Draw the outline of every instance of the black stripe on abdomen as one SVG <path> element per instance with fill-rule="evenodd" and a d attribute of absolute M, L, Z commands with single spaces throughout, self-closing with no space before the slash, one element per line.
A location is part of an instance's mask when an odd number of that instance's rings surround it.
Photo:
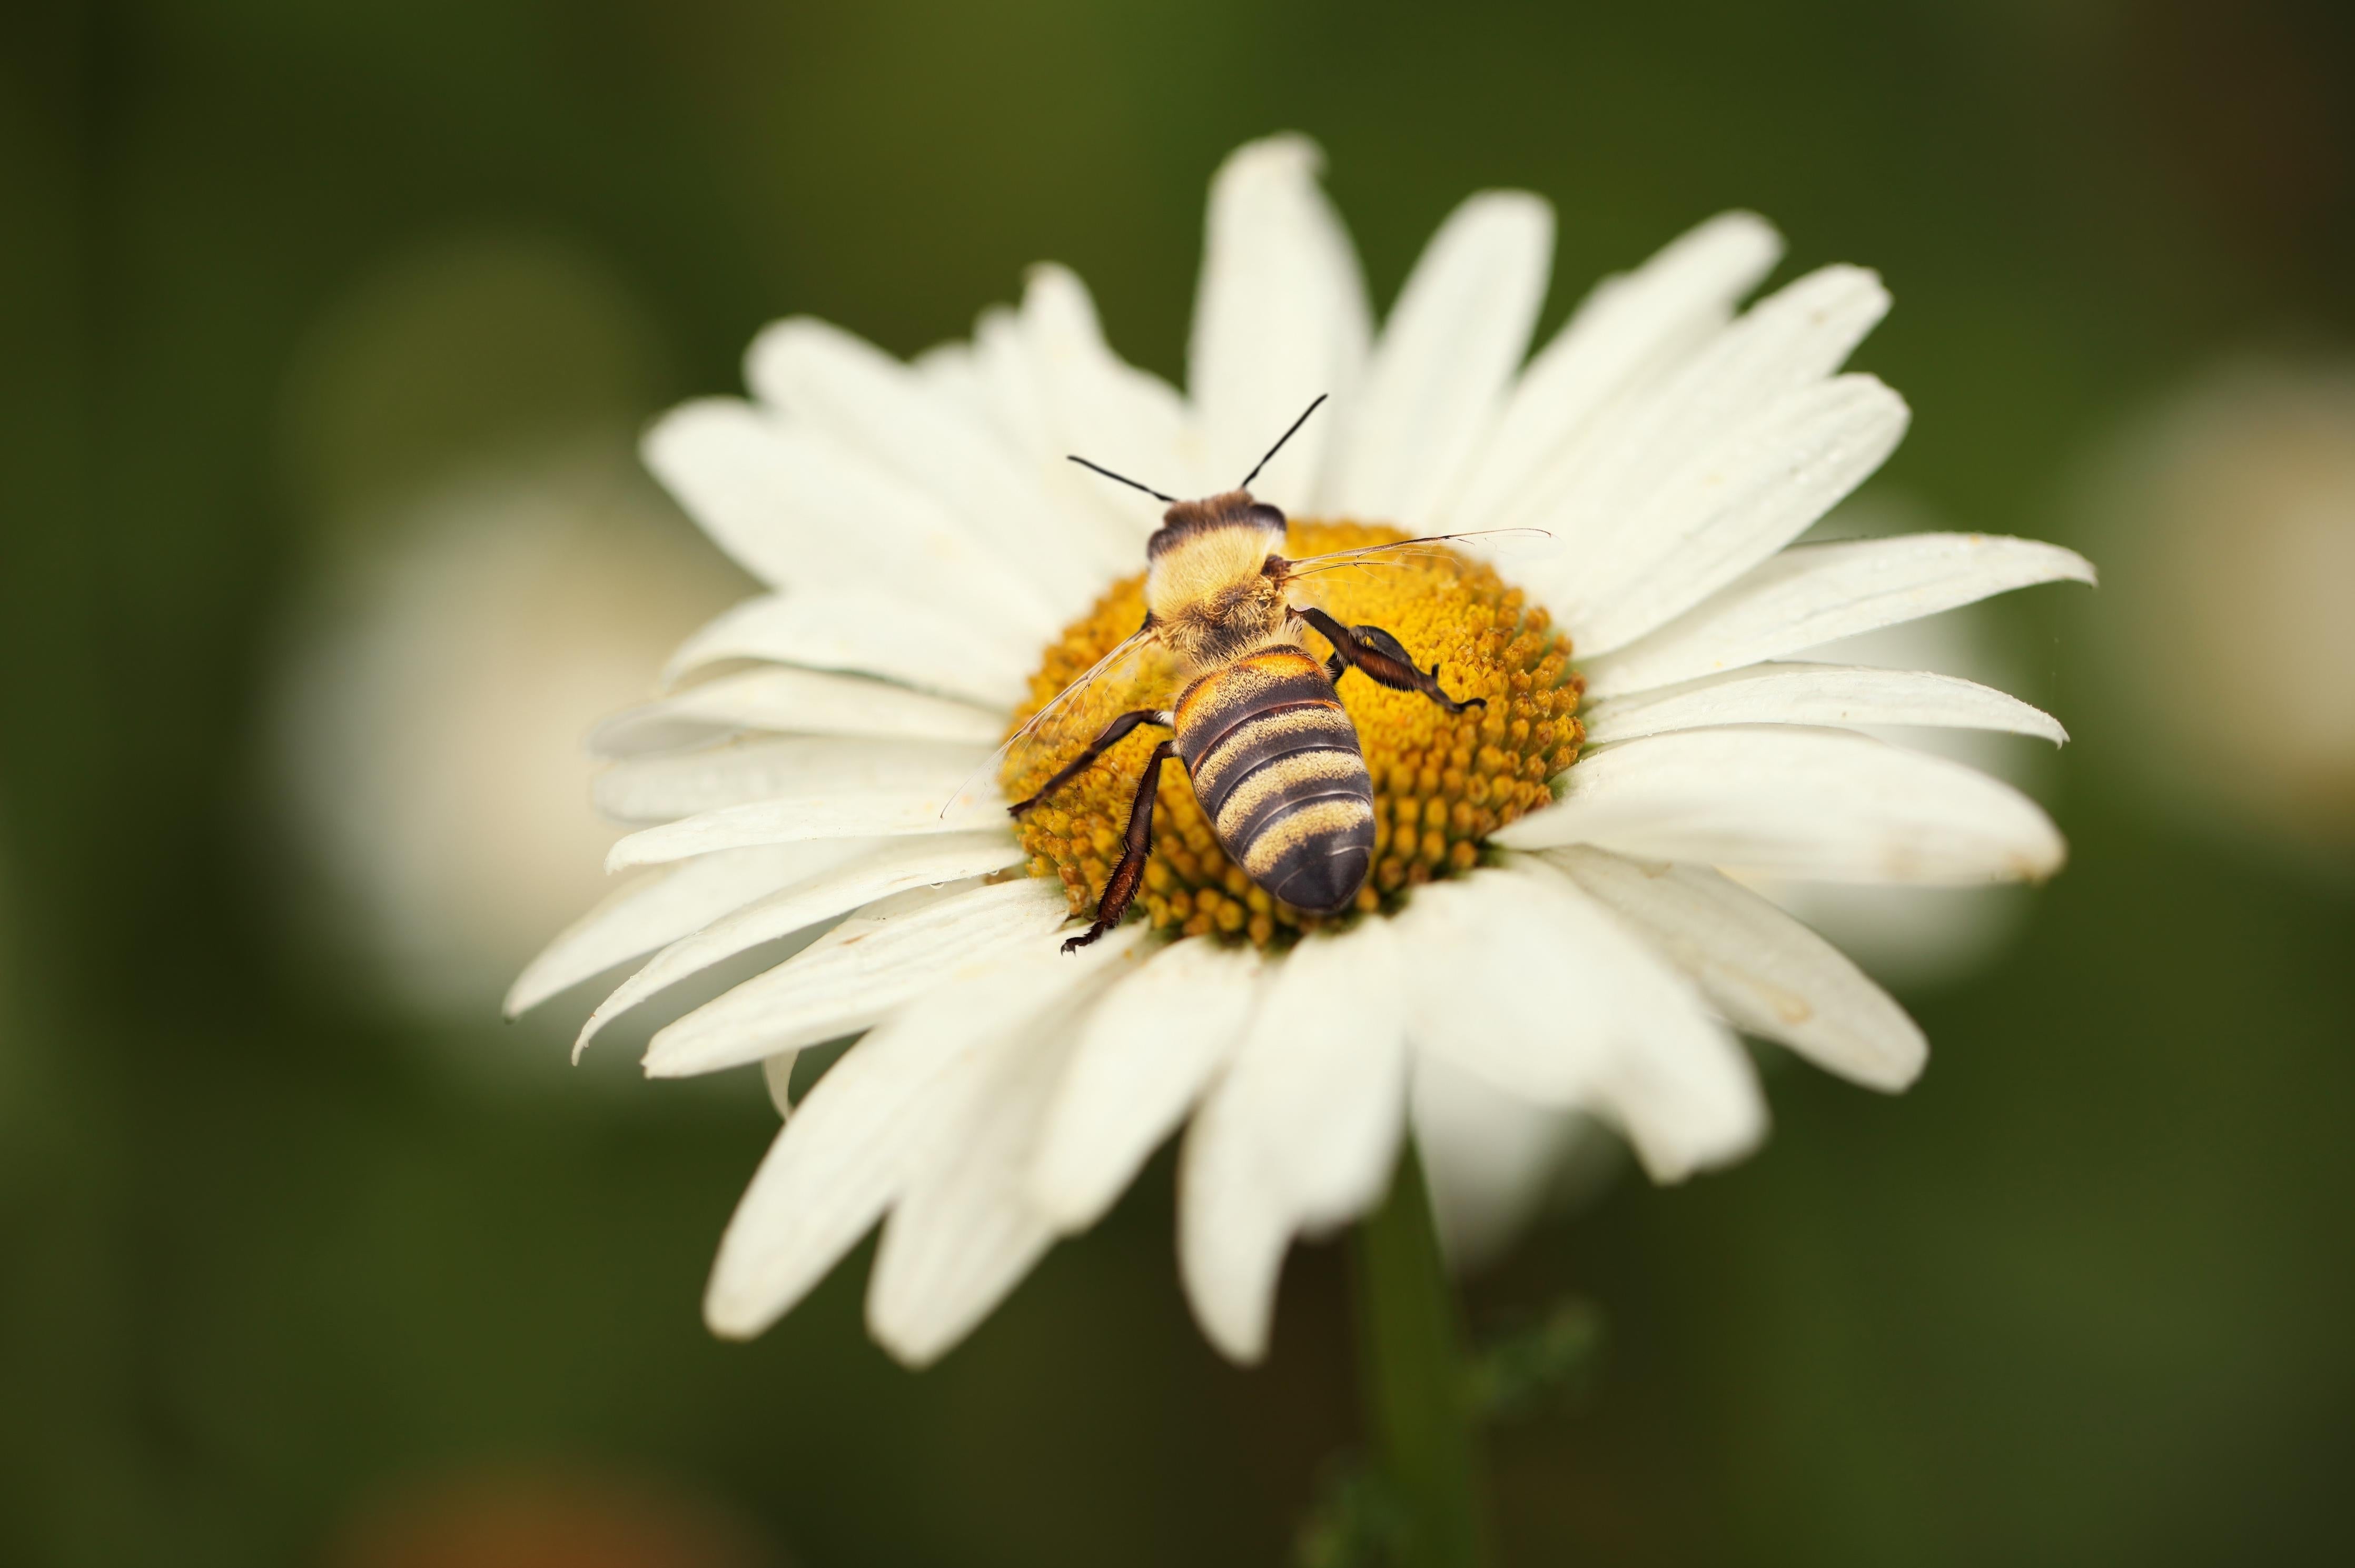
<path fill-rule="evenodd" d="M 1323 912 L 1342 909 L 1353 900 L 1370 869 L 1375 836 L 1375 810 L 1369 789 L 1366 794 L 1324 794 L 1293 801 L 1255 827 L 1249 843 L 1240 847 L 1239 859 L 1253 880 L 1278 898 L 1302 909 Z"/>
<path fill-rule="evenodd" d="M 1175 715 L 1178 744 L 1197 796 L 1228 853 L 1266 891 L 1305 910 L 1333 910 L 1347 904 L 1363 880 L 1373 846 L 1373 791 L 1353 724 L 1338 701 L 1323 667 L 1295 646 L 1263 650 L 1203 677 L 1181 695 Z"/>
<path fill-rule="evenodd" d="M 1356 730 L 1335 695 L 1326 671 L 1299 648 L 1289 645 L 1263 650 L 1203 676 L 1180 695 L 1174 713 L 1176 740 L 1197 797 L 1214 820 L 1229 792 L 1258 765 L 1290 752 L 1315 749 L 1359 752 Z"/>

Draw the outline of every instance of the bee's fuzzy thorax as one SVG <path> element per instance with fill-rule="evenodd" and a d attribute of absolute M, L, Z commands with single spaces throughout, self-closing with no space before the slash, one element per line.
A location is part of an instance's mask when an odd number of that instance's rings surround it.
<path fill-rule="evenodd" d="M 1264 563 L 1284 542 L 1284 515 L 1240 491 L 1196 501 L 1173 504 L 1149 544 L 1146 598 L 1162 641 L 1189 670 L 1275 641 L 1291 639 L 1279 581 L 1264 574 Z"/>

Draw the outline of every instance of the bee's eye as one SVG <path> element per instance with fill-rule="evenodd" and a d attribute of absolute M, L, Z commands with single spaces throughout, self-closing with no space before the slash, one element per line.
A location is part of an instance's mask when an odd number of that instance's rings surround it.
<path fill-rule="evenodd" d="M 1262 526 L 1279 531 L 1284 530 L 1287 525 L 1286 517 L 1277 507 L 1263 502 L 1254 502 L 1249 509 L 1252 519 Z"/>

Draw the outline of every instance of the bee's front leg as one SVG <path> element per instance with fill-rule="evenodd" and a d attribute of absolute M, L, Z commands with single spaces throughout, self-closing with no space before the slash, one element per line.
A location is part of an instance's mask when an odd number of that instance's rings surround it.
<path fill-rule="evenodd" d="M 1149 756 L 1135 791 L 1125 832 L 1123 854 L 1109 875 L 1099 901 L 1098 917 L 1086 932 L 1063 943 L 1062 951 L 1068 954 L 1091 944 L 1121 922 L 1140 886 L 1151 846 L 1152 818 L 1163 762 L 1176 754 L 1177 741 L 1173 739 L 1162 741 Z"/>
<path fill-rule="evenodd" d="M 1437 664 L 1427 674 L 1415 667 L 1411 656 L 1394 635 L 1376 625 L 1344 626 L 1326 612 L 1313 607 L 1295 610 L 1295 613 L 1327 638 L 1336 650 L 1327 664 L 1328 676 L 1336 686 L 1348 668 L 1356 667 L 1385 688 L 1421 692 L 1442 705 L 1451 714 L 1487 705 L 1484 698 L 1450 699 L 1436 679 Z"/>
<path fill-rule="evenodd" d="M 1056 773 L 1030 796 L 1007 807 L 1009 815 L 1018 816 L 1050 794 L 1062 786 L 1141 724 L 1150 723 L 1167 728 L 1174 723 L 1174 715 L 1167 710 L 1137 709 L 1118 716 L 1069 763 Z"/>

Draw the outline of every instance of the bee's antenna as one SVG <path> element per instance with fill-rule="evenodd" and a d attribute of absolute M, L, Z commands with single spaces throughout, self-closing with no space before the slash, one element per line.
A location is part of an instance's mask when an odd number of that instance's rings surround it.
<path fill-rule="evenodd" d="M 1316 398 L 1236 487 L 1245 491 L 1255 477 L 1327 399 L 1329 394 L 1320 394 Z"/>
<path fill-rule="evenodd" d="M 1176 498 L 1162 493 L 1138 482 L 1114 472 L 1076 454 L 1067 454 L 1068 460 L 1113 480 L 1141 491 L 1165 503 L 1176 505 Z"/>

